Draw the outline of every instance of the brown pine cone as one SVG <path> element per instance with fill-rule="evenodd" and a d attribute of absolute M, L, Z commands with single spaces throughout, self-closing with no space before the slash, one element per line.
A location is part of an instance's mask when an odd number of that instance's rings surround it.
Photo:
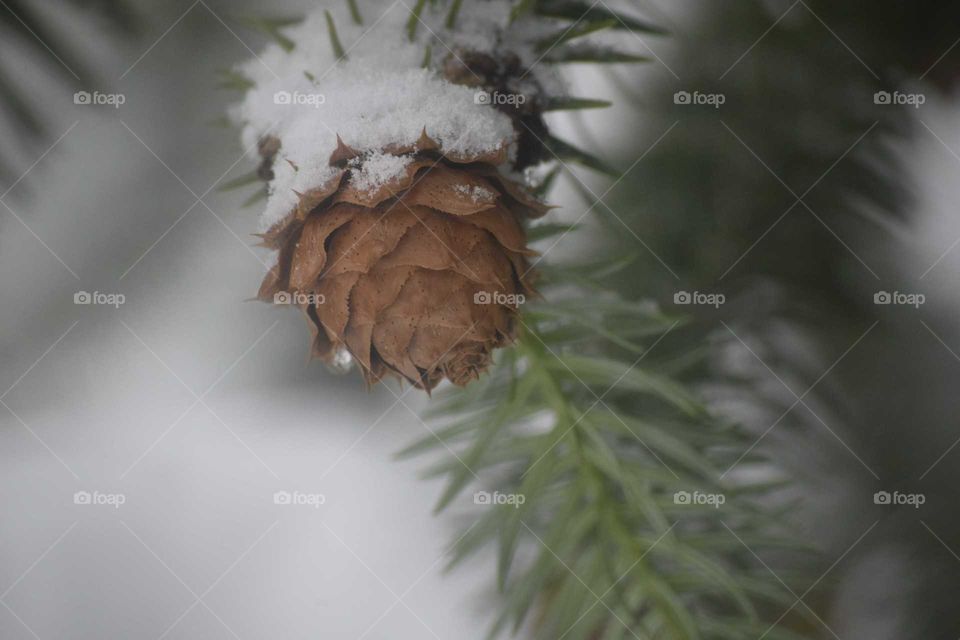
<path fill-rule="evenodd" d="M 365 157 L 341 143 L 329 162 L 339 170 L 329 183 L 301 195 L 298 207 L 263 235 L 264 245 L 279 251 L 278 262 L 265 279 L 258 294 L 261 301 L 295 303 L 303 310 L 314 333 L 312 355 L 331 363 L 344 348 L 361 364 L 365 379 L 372 384 L 391 374 L 429 391 L 445 377 L 461 387 L 479 376 L 491 363 L 492 351 L 513 341 L 517 335 L 516 308 L 532 291 L 528 270 L 528 249 L 521 219 L 540 216 L 548 209 L 516 183 L 500 175 L 496 167 L 506 160 L 505 148 L 496 154 L 461 156 L 440 153 L 439 146 L 424 133 L 418 143 L 407 148 L 386 149 L 382 152 L 409 162 L 399 175 L 380 185 L 370 186 L 362 173 Z"/>

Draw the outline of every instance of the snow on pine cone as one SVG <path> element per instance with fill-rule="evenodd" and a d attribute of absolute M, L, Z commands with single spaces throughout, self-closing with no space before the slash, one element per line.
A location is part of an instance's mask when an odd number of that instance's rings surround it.
<path fill-rule="evenodd" d="M 263 235 L 264 245 L 278 251 L 278 262 L 263 281 L 259 295 L 263 301 L 295 303 L 302 309 L 314 334 L 312 355 L 332 363 L 345 348 L 362 367 L 365 379 L 372 384 L 387 376 L 400 377 L 428 391 L 445 378 L 460 386 L 477 378 L 491 363 L 493 350 L 510 344 L 518 334 L 517 308 L 532 292 L 528 258 L 535 253 L 528 249 L 522 219 L 540 216 L 549 208 L 528 194 L 521 185 L 501 175 L 497 168 L 507 160 L 506 146 L 494 153 L 446 154 L 424 131 L 415 145 L 384 149 L 376 154 L 361 154 L 341 142 L 328 161 L 337 171 L 329 182 L 300 195 L 297 207 Z M 390 179 L 378 184 L 369 180 L 364 164 L 387 162 L 400 166 Z"/>

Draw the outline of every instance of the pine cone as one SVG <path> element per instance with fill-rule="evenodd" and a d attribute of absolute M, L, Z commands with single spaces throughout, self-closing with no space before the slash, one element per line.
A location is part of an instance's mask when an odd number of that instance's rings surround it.
<path fill-rule="evenodd" d="M 303 310 L 314 333 L 312 355 L 331 363 L 345 349 L 359 362 L 369 385 L 391 374 L 429 391 L 445 377 L 461 387 L 479 376 L 491 363 L 492 351 L 513 341 L 517 334 L 517 306 L 531 293 L 527 245 L 521 219 L 540 216 L 549 208 L 526 193 L 522 186 L 502 176 L 495 167 L 506 161 L 506 149 L 485 156 L 440 154 L 439 145 L 424 133 L 414 146 L 383 150 L 378 159 L 407 164 L 384 184 L 371 184 L 364 165 L 372 160 L 340 142 L 329 163 L 338 170 L 327 184 L 300 195 L 298 208 L 263 235 L 264 245 L 278 251 L 278 262 L 261 284 L 260 300 L 294 302 Z"/>

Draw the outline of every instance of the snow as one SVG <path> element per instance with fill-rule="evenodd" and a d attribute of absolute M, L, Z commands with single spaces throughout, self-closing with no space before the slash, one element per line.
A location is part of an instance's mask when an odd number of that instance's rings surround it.
<path fill-rule="evenodd" d="M 351 185 L 355 188 L 362 190 L 371 191 L 394 179 L 404 175 L 406 167 L 412 162 L 411 156 L 400 156 L 387 153 L 373 152 L 349 162 L 349 166 L 357 168 L 352 175 Z"/>
<path fill-rule="evenodd" d="M 376 0 L 359 3 L 365 24 L 355 24 L 344 1 L 328 7 L 348 59 L 337 61 L 329 36 L 324 6 L 310 14 L 301 24 L 283 31 L 296 45 L 290 52 L 273 43 L 238 69 L 256 84 L 230 113 L 242 129 L 242 142 L 255 157 L 257 141 L 267 133 L 281 139 L 281 148 L 274 162 L 275 176 L 268 188 L 270 194 L 260 224 L 265 230 L 283 218 L 296 205 L 299 193 L 324 184 L 336 173 L 327 163 L 340 135 L 345 144 L 365 155 L 354 166 L 360 185 L 375 187 L 398 175 L 408 161 L 380 152 L 390 145 L 413 145 L 424 130 L 446 153 L 483 154 L 506 148 L 510 158 L 515 150 L 515 133 L 509 118 L 489 105 L 478 103 L 476 89 L 450 83 L 438 74 L 444 60 L 461 50 L 488 52 L 505 46 L 531 66 L 537 59 L 528 29 L 508 28 L 511 1 L 463 2 L 454 32 L 445 28 L 446 8 L 434 11 L 425 5 L 414 41 L 408 39 L 409 3 Z M 429 46 L 431 65 L 422 67 Z"/>

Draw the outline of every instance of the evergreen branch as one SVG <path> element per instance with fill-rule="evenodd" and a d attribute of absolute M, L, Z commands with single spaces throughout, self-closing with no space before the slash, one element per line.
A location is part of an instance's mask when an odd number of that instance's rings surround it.
<path fill-rule="evenodd" d="M 402 455 L 421 455 L 442 445 L 458 452 L 456 458 L 444 458 L 430 472 L 449 478 L 437 509 L 454 505 L 477 474 L 491 494 L 474 494 L 484 506 L 478 523 L 456 545 L 450 563 L 454 567 L 489 544 L 498 548 L 498 585 L 505 603 L 489 636 L 529 624 L 536 639 L 648 637 L 693 638 L 718 637 L 749 638 L 747 629 L 759 629 L 762 604 L 790 602 L 790 593 L 772 578 L 727 528 L 758 551 L 798 549 L 773 515 L 757 506 L 759 498 L 777 488 L 762 481 L 721 481 L 720 475 L 751 442 L 744 431 L 715 418 L 686 387 L 662 375 L 662 360 L 652 361 L 650 353 L 680 323 L 650 305 L 626 302 L 609 293 L 589 299 L 584 290 L 579 297 L 551 295 L 552 302 L 537 302 L 524 315 L 524 333 L 516 348 L 506 353 L 490 376 L 466 389 L 446 392 L 437 398 L 431 414 L 443 423 L 434 436 L 413 443 Z M 684 503 L 683 496 L 712 496 L 720 507 Z M 739 619 L 739 632 L 720 627 Z M 758 457 L 752 463 L 762 468 L 765 461 Z"/>

